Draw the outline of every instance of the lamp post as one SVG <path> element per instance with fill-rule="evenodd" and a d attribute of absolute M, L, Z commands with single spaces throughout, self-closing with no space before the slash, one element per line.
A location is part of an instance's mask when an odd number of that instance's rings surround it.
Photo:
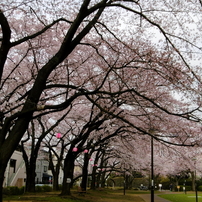
<path fill-rule="evenodd" d="M 196 163 L 197 159 L 196 158 L 192 159 L 194 160 L 194 168 L 195 166 L 194 176 L 195 190 L 195 192 L 196 202 L 198 202 L 198 198 L 197 187 L 196 172 Z"/>
<path fill-rule="evenodd" d="M 196 198 L 196 202 L 198 202 L 198 198 L 197 187 L 196 174 L 196 167 L 195 170 L 195 192 Z"/>
<path fill-rule="evenodd" d="M 153 148 L 153 136 L 151 136 L 151 202 L 154 202 L 154 163 Z"/>

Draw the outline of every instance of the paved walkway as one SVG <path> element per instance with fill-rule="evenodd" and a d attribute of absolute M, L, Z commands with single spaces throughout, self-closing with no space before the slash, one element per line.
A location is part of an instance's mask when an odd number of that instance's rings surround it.
<path fill-rule="evenodd" d="M 151 202 L 151 195 L 149 194 L 141 194 L 143 195 L 138 195 L 146 202 Z M 171 202 L 168 200 L 164 199 L 160 197 L 155 194 L 154 197 L 154 202 Z"/>

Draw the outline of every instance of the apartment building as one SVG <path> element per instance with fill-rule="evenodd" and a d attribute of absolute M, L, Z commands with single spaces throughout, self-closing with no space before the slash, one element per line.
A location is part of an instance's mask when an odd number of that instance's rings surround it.
<path fill-rule="evenodd" d="M 25 163 L 22 156 L 22 152 L 20 150 L 16 150 L 13 154 L 7 166 L 7 167 L 4 180 L 3 187 L 12 186 L 16 186 L 20 187 L 25 186 L 26 180 L 26 170 Z M 49 157 L 48 152 L 44 151 L 45 150 L 40 150 L 38 154 L 38 157 L 36 163 L 36 169 L 35 174 L 36 172 L 35 180 L 35 184 L 52 184 L 53 180 L 52 173 L 50 169 L 49 171 Z M 74 172 L 74 176 L 77 176 L 81 174 L 82 170 L 81 166 L 76 164 Z M 60 173 L 58 177 L 58 183 L 62 185 L 63 179 L 63 172 L 61 167 L 60 172 Z M 55 158 L 54 157 L 53 162 L 57 162 Z M 77 182 L 80 183 L 80 181 Z"/>
<path fill-rule="evenodd" d="M 3 187 L 12 186 L 16 186 L 21 187 L 25 185 L 26 174 L 26 170 L 24 161 L 22 157 L 22 153 L 21 152 L 16 150 L 11 157 L 11 158 L 7 166 L 6 173 L 5 171 L 5 176 L 4 180 Z"/>
<path fill-rule="evenodd" d="M 4 180 L 3 187 L 12 186 L 16 186 L 20 187 L 25 186 L 26 176 L 26 170 L 25 163 L 22 156 L 22 152 L 20 150 L 16 150 L 13 154 L 7 166 L 7 167 Z M 48 154 L 45 150 L 40 150 L 36 163 L 36 171 L 35 184 L 52 184 L 53 179 L 51 170 L 49 170 L 49 167 Z M 62 184 L 63 178 L 63 173 L 61 168 L 61 171 L 59 175 L 59 184 Z"/>

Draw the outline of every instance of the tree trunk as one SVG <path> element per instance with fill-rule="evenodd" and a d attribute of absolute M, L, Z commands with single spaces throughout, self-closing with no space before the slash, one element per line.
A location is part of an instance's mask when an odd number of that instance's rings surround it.
<path fill-rule="evenodd" d="M 32 141 L 32 146 L 31 150 L 30 159 L 29 158 L 29 157 L 26 152 L 24 148 L 23 141 L 22 143 L 21 150 L 22 148 L 23 159 L 25 163 L 26 169 L 26 186 L 25 191 L 28 192 L 35 192 L 35 180 L 36 172 L 35 174 L 36 166 L 36 162 L 37 158 L 38 150 L 34 148 L 34 144 L 33 143 L 35 141 Z"/>
<path fill-rule="evenodd" d="M 96 178 L 97 179 L 97 183 L 96 187 L 99 188 L 101 184 L 101 171 L 99 171 Z"/>
<path fill-rule="evenodd" d="M 35 192 L 35 176 L 36 176 L 35 172 L 36 164 L 31 162 L 30 163 L 26 168 L 26 192 Z"/>
<path fill-rule="evenodd" d="M 106 171 L 102 172 L 101 179 L 101 187 L 104 188 L 105 188 L 105 180 L 106 182 L 105 176 L 106 172 L 104 172 Z"/>
<path fill-rule="evenodd" d="M 195 178 L 196 180 L 195 172 L 193 171 L 189 172 L 191 173 L 192 185 L 192 191 L 195 191 Z"/>
<path fill-rule="evenodd" d="M 53 173 L 53 191 L 58 191 L 59 190 L 58 177 L 59 175 L 55 173 L 54 175 Z"/>
<path fill-rule="evenodd" d="M 2 162 L 0 161 L 1 162 L 0 165 L 0 186 L 1 184 L 0 191 L 0 202 L 4 201 L 3 200 L 3 184 L 5 176 L 4 175 L 6 170 L 7 164 L 8 163 L 3 163 L 3 160 Z"/>
<path fill-rule="evenodd" d="M 2 171 L 0 171 L 0 181 L 1 185 L 0 190 L 0 202 L 4 201 L 3 200 L 3 187 L 4 175 L 4 171 L 2 176 Z"/>
<path fill-rule="evenodd" d="M 73 176 L 74 168 L 75 154 L 74 156 L 71 150 L 70 150 L 67 155 L 65 159 L 64 166 L 64 172 L 63 183 L 61 195 L 71 195 L 71 191 L 70 190 L 72 186 Z M 69 184 L 67 181 L 68 178 L 72 180 L 71 181 Z"/>
<path fill-rule="evenodd" d="M 92 172 L 92 178 L 91 185 L 91 189 L 95 190 L 97 186 L 97 180 L 96 182 L 97 179 L 96 174 L 98 161 L 99 157 L 100 151 L 98 151 L 95 158 L 94 163 L 93 169 Z"/>
<path fill-rule="evenodd" d="M 52 172 L 53 178 L 53 189 L 54 191 L 58 191 L 59 189 L 58 176 L 59 178 L 60 168 L 61 161 L 59 158 L 57 163 L 54 167 L 53 160 L 53 158 L 50 150 L 49 152 L 49 166 Z"/>
<path fill-rule="evenodd" d="M 88 172 L 89 158 L 89 156 L 87 152 L 84 156 L 84 163 L 82 171 L 82 178 L 81 187 L 82 191 L 86 191 L 87 186 Z"/>
<path fill-rule="evenodd" d="M 16 122 L 16 123 L 13 127 L 11 133 L 10 131 L 9 135 L 5 141 L 1 142 L 1 139 L 0 142 L 0 183 L 1 189 L 2 189 L 3 186 L 4 176 L 6 169 L 8 163 L 13 153 L 17 147 L 28 125 L 30 118 L 30 116 L 26 115 L 27 116 L 23 116 L 23 118 L 19 118 Z M 2 190 L 1 191 L 0 194 L 0 202 L 2 202 Z M 3 136 L 5 134 L 0 134 L 0 136 Z M 23 108 L 26 109 L 26 107 Z"/>
<path fill-rule="evenodd" d="M 132 189 L 132 187 L 133 177 L 132 177 L 128 175 L 126 175 L 126 180 L 125 178 L 126 186 L 127 191 L 128 190 Z"/>
<path fill-rule="evenodd" d="M 96 168 L 94 165 L 93 169 L 92 174 L 91 189 L 94 190 L 96 189 Z"/>

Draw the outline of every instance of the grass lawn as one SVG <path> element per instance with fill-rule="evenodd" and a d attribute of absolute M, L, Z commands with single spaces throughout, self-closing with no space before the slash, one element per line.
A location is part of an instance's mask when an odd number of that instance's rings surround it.
<path fill-rule="evenodd" d="M 23 195 L 6 197 L 4 198 L 4 202 L 129 202 L 133 201 L 138 202 L 143 202 L 145 201 L 138 196 L 144 194 L 150 194 L 150 192 L 148 191 L 144 191 L 126 190 L 126 194 L 124 195 L 122 190 L 120 190 L 104 189 L 92 191 L 94 190 L 88 190 L 86 194 L 79 195 L 76 190 L 72 190 L 72 195 L 70 196 L 63 197 L 59 196 L 60 192 L 51 192 L 41 193 L 43 192 L 29 194 L 27 193 Z M 162 193 L 157 191 L 155 194 L 172 202 L 196 202 L 195 193 L 193 192 L 187 192 L 187 194 L 176 192 L 166 192 Z M 198 192 L 198 202 L 202 202 L 202 192 Z"/>
<path fill-rule="evenodd" d="M 159 196 L 166 199 L 171 201 L 174 202 L 196 202 L 196 197 L 194 192 L 187 192 L 187 194 L 181 193 L 183 194 L 179 193 L 175 193 L 167 194 L 157 195 Z M 200 191 L 198 194 L 198 202 L 202 202 L 202 195 Z"/>
<path fill-rule="evenodd" d="M 20 196 L 16 196 L 6 197 L 4 199 L 5 202 L 15 202 L 57 202 L 107 202 L 129 202 L 133 201 L 138 202 L 144 202 L 144 200 L 139 197 L 138 194 L 149 193 L 147 192 L 138 192 L 131 190 L 133 191 L 126 191 L 126 195 L 123 194 L 123 190 L 115 190 L 106 189 L 102 190 L 98 190 L 94 191 L 92 190 L 88 190 L 86 194 L 79 195 L 76 191 L 72 191 L 72 196 L 62 197 L 58 196 L 60 192 L 54 192 L 30 194 L 31 195 L 25 194 Z"/>

